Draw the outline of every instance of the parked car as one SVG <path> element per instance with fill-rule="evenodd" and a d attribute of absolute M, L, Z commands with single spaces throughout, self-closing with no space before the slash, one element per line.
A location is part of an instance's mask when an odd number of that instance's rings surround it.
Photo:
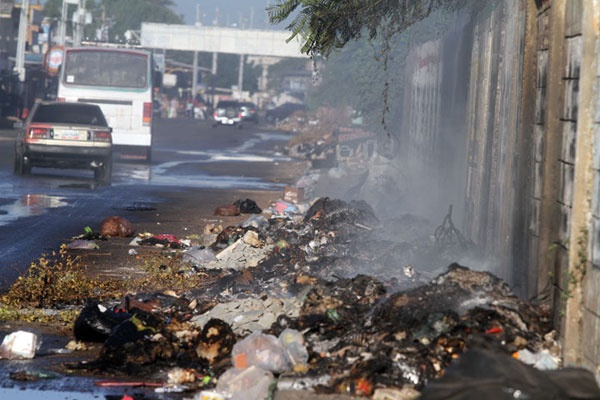
<path fill-rule="evenodd" d="M 242 102 L 241 104 L 240 102 L 240 107 L 243 121 L 247 121 L 251 122 L 258 123 L 258 110 L 256 104 L 255 104 L 251 102 Z"/>
<path fill-rule="evenodd" d="M 213 113 L 213 126 L 215 127 L 219 125 L 235 125 L 241 128 L 242 126 L 242 119 L 241 106 L 239 102 L 234 100 L 224 100 L 218 102 L 216 107 Z"/>
<path fill-rule="evenodd" d="M 283 120 L 287 118 L 296 112 L 305 111 L 308 109 L 304 104 L 296 103 L 285 103 L 281 105 L 272 109 L 269 109 L 266 111 L 265 118 L 268 123 L 275 123 Z"/>
<path fill-rule="evenodd" d="M 108 126 L 105 116 L 98 105 L 84 103 L 43 101 L 35 103 L 24 124 L 18 132 L 15 145 L 14 172 L 18 174 L 30 174 L 32 167 L 73 168 L 93 169 L 95 179 L 107 183 L 111 181 L 112 167 L 112 129 Z"/>

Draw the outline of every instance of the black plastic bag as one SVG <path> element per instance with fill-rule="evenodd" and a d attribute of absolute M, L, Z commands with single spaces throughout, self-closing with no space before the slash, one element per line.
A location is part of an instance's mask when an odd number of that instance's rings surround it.
<path fill-rule="evenodd" d="M 464 353 L 448 367 L 442 377 L 429 383 L 424 389 L 419 400 L 512 400 L 517 399 L 540 400 L 583 400 L 600 399 L 600 391 L 592 373 L 584 369 L 570 368 L 548 371 L 539 370 L 516 359 L 500 350 L 481 348 L 471 348 Z"/>
<path fill-rule="evenodd" d="M 95 342 L 102 343 L 109 337 L 113 328 L 131 317 L 130 313 L 122 311 L 109 310 L 102 306 L 96 300 L 89 300 L 86 305 L 82 310 L 76 320 L 74 326 L 74 335 L 76 340 L 87 342 Z"/>
<path fill-rule="evenodd" d="M 255 201 L 254 201 L 250 199 L 241 200 L 242 199 L 238 200 L 233 204 L 239 209 L 241 213 L 248 214 L 258 214 L 262 213 L 262 209 L 257 205 Z"/>

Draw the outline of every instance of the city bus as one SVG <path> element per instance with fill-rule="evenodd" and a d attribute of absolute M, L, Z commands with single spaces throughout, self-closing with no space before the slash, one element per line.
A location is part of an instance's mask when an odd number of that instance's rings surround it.
<path fill-rule="evenodd" d="M 65 48 L 58 82 L 57 97 L 58 101 L 70 101 L 92 103 L 99 105 L 113 130 L 113 147 L 125 154 L 151 160 L 153 91 L 152 78 L 153 73 L 152 56 L 150 52 L 137 49 L 84 46 L 84 47 Z"/>

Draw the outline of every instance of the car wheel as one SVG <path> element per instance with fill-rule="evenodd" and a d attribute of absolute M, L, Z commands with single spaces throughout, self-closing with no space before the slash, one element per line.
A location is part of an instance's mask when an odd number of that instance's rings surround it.
<path fill-rule="evenodd" d="M 14 173 L 16 174 L 23 175 L 27 175 L 31 173 L 31 166 L 29 162 L 27 161 L 23 155 L 15 154 L 14 165 Z"/>
<path fill-rule="evenodd" d="M 101 166 L 97 167 L 94 171 L 94 176 L 96 181 L 106 184 L 110 184 L 112 176 L 112 159 L 105 159 Z"/>
<path fill-rule="evenodd" d="M 145 149 L 145 161 L 150 162 L 152 157 L 152 148 L 151 146 L 147 146 Z"/>

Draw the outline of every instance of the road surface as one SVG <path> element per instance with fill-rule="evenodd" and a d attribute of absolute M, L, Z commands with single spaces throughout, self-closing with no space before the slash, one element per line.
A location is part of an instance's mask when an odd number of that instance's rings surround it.
<path fill-rule="evenodd" d="M 176 197 L 184 201 L 186 196 L 202 197 L 203 191 L 220 190 L 256 190 L 279 191 L 287 183 L 279 175 L 279 166 L 292 161 L 277 150 L 288 143 L 290 134 L 268 130 L 256 125 L 247 125 L 242 129 L 231 127 L 212 128 L 208 121 L 188 119 L 163 119 L 156 122 L 152 159 L 150 163 L 115 155 L 112 185 L 99 187 L 94 180 L 92 171 L 42 169 L 34 167 L 31 176 L 17 176 L 13 174 L 13 146 L 14 131 L 1 131 L 0 139 L 0 290 L 6 289 L 29 265 L 31 261 L 58 248 L 65 240 L 82 233 L 85 226 L 96 227 L 105 217 L 133 207 L 144 207 Z"/>

